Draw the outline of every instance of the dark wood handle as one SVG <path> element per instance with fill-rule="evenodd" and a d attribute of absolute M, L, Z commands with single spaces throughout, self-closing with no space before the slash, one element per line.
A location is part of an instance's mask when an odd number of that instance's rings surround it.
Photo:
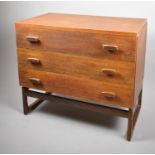
<path fill-rule="evenodd" d="M 112 99 L 116 98 L 116 94 L 117 93 L 104 91 L 100 93 L 102 94 L 102 95 L 107 98 Z"/>
<path fill-rule="evenodd" d="M 102 73 L 106 74 L 106 75 L 111 77 L 117 74 L 117 71 L 114 69 L 103 68 L 102 71 Z"/>
<path fill-rule="evenodd" d="M 27 60 L 31 62 L 33 64 L 40 64 L 41 63 L 39 59 L 37 58 L 27 58 Z"/>
<path fill-rule="evenodd" d="M 39 37 L 33 36 L 27 36 L 26 39 L 31 43 L 40 43 L 40 41 Z"/>
<path fill-rule="evenodd" d="M 118 46 L 114 45 L 112 45 L 102 44 L 103 49 L 111 53 L 113 53 L 117 51 L 118 51 Z"/>
<path fill-rule="evenodd" d="M 33 82 L 31 83 L 35 85 L 40 85 L 41 84 L 41 80 L 37 78 L 29 78 L 29 81 Z"/>

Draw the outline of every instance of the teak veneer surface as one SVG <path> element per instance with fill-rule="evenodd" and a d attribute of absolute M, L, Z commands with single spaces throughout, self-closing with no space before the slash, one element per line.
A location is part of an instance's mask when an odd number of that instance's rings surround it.
<path fill-rule="evenodd" d="M 116 85 L 120 85 L 128 87 L 133 88 L 134 84 L 134 76 L 135 68 L 134 63 L 130 62 L 118 61 L 113 62 L 112 60 L 104 59 L 100 60 L 100 59 L 91 58 L 87 57 L 83 57 L 75 55 L 65 54 L 53 52 L 48 52 L 24 49 L 20 48 L 18 48 L 18 55 L 19 69 L 21 69 L 25 66 L 24 68 L 27 70 L 31 69 L 50 72 L 58 73 L 63 74 L 70 75 L 87 79 L 92 79 L 100 81 L 102 81 Z M 40 60 L 40 64 L 33 64 L 27 59 L 29 58 L 36 58 Z M 106 70 L 110 70 L 111 68 L 115 71 L 114 75 L 109 75 L 103 72 L 104 68 Z"/>
<path fill-rule="evenodd" d="M 28 25 L 26 25 L 26 26 L 22 24 L 23 25 L 17 25 L 17 43 L 18 47 L 31 49 L 48 51 L 55 52 L 65 53 L 69 53 L 77 55 L 95 57 L 101 59 L 105 57 L 116 60 L 135 61 L 136 54 L 136 50 L 137 38 L 132 36 L 120 36 L 112 34 L 106 34 L 94 32 L 73 31 L 65 30 L 45 29 L 37 28 L 39 27 L 33 28 Z M 103 48 L 102 45 L 113 45 L 118 47 L 117 51 L 113 53 L 111 53 Z M 29 36 L 34 36 L 39 38 L 40 42 L 38 43 L 33 44 L 27 41 L 27 39 L 25 38 Z"/>
<path fill-rule="evenodd" d="M 145 19 L 132 18 L 112 17 L 95 16 L 85 15 L 78 15 L 68 14 L 52 13 L 48 13 L 43 15 L 42 15 L 28 19 L 19 22 L 16 24 L 27 24 L 31 27 L 32 26 L 36 26 L 52 28 L 66 29 L 75 30 L 79 30 L 77 29 L 84 30 L 88 30 L 110 32 L 115 33 L 119 32 L 119 33 L 123 32 L 124 33 L 130 33 L 127 35 L 132 35 L 138 33 L 145 23 Z"/>
<path fill-rule="evenodd" d="M 134 100 L 129 107 L 134 107 L 137 97 L 141 90 L 142 86 L 144 67 L 145 36 L 146 26 L 147 24 L 145 19 L 120 18 L 116 17 L 110 17 L 90 16 L 82 15 L 60 14 L 50 13 L 16 23 L 17 41 L 17 47 L 22 52 L 18 52 L 19 56 L 19 72 L 23 67 L 29 70 L 36 70 L 44 72 L 50 72 L 57 73 L 61 76 L 66 75 L 80 78 L 84 78 L 87 80 L 93 80 L 102 81 L 116 85 L 120 85 L 123 87 L 128 87 L 133 89 L 131 96 L 134 96 Z M 102 67 L 106 67 L 109 69 L 115 70 L 119 72 L 121 76 L 114 76 L 114 78 L 104 76 L 100 76 L 100 71 Z M 40 58 L 43 64 L 39 66 L 30 65 L 26 60 L 29 55 Z M 102 45 L 117 46 L 117 51 L 112 53 L 104 49 Z M 37 37 L 41 41 L 37 43 L 33 43 L 27 40 L 27 36 Z M 52 57 L 56 58 L 52 61 Z M 128 67 L 124 67 L 128 65 Z"/>
<path fill-rule="evenodd" d="M 25 87 L 43 90 L 49 92 L 53 92 L 61 94 L 68 96 L 94 101 L 99 103 L 96 104 L 100 104 L 103 105 L 107 103 L 114 105 L 125 107 L 131 107 L 133 100 L 133 89 L 129 88 L 124 88 L 121 86 L 115 86 L 111 84 L 108 84 L 104 82 L 87 79 L 80 78 L 67 75 L 63 74 L 59 74 L 50 72 L 46 72 L 31 70 L 20 69 L 19 74 L 20 80 L 20 84 Z M 116 97 L 114 98 L 108 98 L 103 95 L 102 92 L 112 92 L 116 93 Z M 41 81 L 41 84 L 35 85 L 28 79 L 33 78 L 34 77 Z"/>

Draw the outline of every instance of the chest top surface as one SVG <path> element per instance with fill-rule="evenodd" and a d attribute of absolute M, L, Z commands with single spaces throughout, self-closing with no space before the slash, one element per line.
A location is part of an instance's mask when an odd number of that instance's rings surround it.
<path fill-rule="evenodd" d="M 62 29 L 66 29 L 66 28 L 74 30 L 88 30 L 105 31 L 112 32 L 125 33 L 138 34 L 141 29 L 145 24 L 146 23 L 146 19 L 138 18 L 132 18 L 112 17 L 97 16 L 81 15 L 65 14 L 55 13 L 49 13 L 42 15 L 28 19 L 18 22 L 16 23 L 19 24 L 23 24 L 31 26 L 36 26 L 52 28 Z"/>

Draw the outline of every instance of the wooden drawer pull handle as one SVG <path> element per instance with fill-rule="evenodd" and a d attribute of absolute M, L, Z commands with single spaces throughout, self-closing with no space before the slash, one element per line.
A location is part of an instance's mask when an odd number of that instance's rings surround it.
<path fill-rule="evenodd" d="M 31 43 L 39 43 L 40 41 L 39 37 L 31 36 L 27 36 L 26 39 Z"/>
<path fill-rule="evenodd" d="M 112 98 L 116 98 L 116 94 L 113 92 L 104 92 L 106 91 L 100 93 L 102 94 L 106 97 L 112 99 Z"/>
<path fill-rule="evenodd" d="M 116 70 L 114 69 L 108 69 L 104 68 L 103 70 L 102 68 L 102 72 L 108 76 L 113 76 L 117 74 Z"/>
<path fill-rule="evenodd" d="M 103 49 L 104 49 L 109 52 L 112 53 L 116 52 L 117 50 L 118 52 L 118 46 L 114 45 L 110 45 L 102 44 Z"/>
<path fill-rule="evenodd" d="M 33 64 L 40 64 L 41 63 L 39 59 L 37 58 L 27 58 L 27 60 L 31 62 Z"/>
<path fill-rule="evenodd" d="M 29 79 L 32 83 L 32 84 L 36 85 L 40 85 L 41 84 L 41 80 L 37 78 L 29 78 Z"/>

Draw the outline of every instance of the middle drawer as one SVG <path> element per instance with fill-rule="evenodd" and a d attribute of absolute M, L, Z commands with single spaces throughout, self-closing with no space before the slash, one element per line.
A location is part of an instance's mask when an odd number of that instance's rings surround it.
<path fill-rule="evenodd" d="M 125 85 L 128 87 L 133 87 L 134 81 L 134 73 L 135 69 L 134 67 L 134 63 L 130 62 L 117 61 L 107 60 L 106 59 L 102 60 L 97 59 L 88 57 L 83 57 L 69 54 L 65 54 L 53 52 L 43 51 L 38 51 L 20 48 L 17 49 L 18 53 L 18 56 L 19 68 L 24 69 L 22 68 L 27 69 L 43 71 L 69 75 L 72 76 L 100 81 L 111 83 L 118 85 Z"/>

